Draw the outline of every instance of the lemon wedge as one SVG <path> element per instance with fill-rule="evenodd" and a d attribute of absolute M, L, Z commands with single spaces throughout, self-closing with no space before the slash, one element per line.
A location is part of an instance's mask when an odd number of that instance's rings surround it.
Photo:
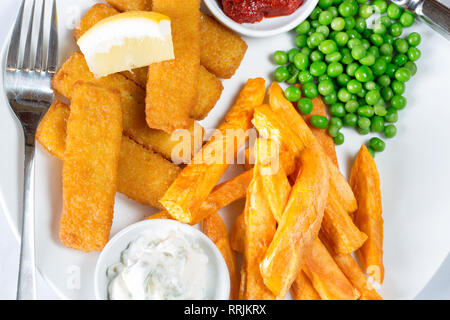
<path fill-rule="evenodd" d="M 144 11 L 130 11 L 109 17 L 99 22 L 90 29 L 79 39 L 77 43 L 85 57 L 90 70 L 96 77 L 101 77 L 114 73 L 133 69 L 146 66 L 156 62 L 174 59 L 174 53 L 171 32 L 171 27 L 170 18 L 160 13 Z"/>

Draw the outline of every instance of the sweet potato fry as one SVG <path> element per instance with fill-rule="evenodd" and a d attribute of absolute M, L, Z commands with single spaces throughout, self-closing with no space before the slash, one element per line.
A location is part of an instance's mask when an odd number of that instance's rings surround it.
<path fill-rule="evenodd" d="M 239 291 L 239 278 L 234 253 L 231 248 L 230 241 L 228 234 L 228 230 L 219 214 L 215 213 L 208 217 L 203 220 L 202 225 L 203 232 L 214 242 L 219 250 L 222 254 L 227 265 L 230 277 L 230 300 L 234 300 L 238 299 Z"/>
<path fill-rule="evenodd" d="M 353 286 L 339 268 L 326 248 L 318 238 L 316 238 L 311 247 L 311 253 L 306 255 L 304 271 L 323 300 L 355 300 L 359 298 L 360 294 Z"/>
<path fill-rule="evenodd" d="M 169 212 L 173 217 L 182 222 L 189 223 L 198 219 L 197 214 L 197 210 L 206 199 L 211 191 L 220 179 L 229 166 L 229 158 L 234 158 L 238 149 L 242 147 L 245 142 L 247 134 L 247 130 L 251 128 L 251 120 L 253 116 L 254 108 L 262 103 L 265 95 L 265 83 L 263 79 L 260 78 L 256 79 L 250 79 L 241 92 L 237 101 L 226 116 L 224 121 L 219 127 L 216 132 L 215 139 L 209 141 L 194 157 L 193 161 L 185 167 L 181 173 L 171 186 L 160 202 Z M 215 154 L 218 149 L 221 154 Z"/>
<path fill-rule="evenodd" d="M 277 296 L 281 298 L 285 296 L 305 262 L 305 256 L 310 249 L 311 244 L 318 235 L 323 216 L 327 198 L 329 185 L 329 175 L 324 157 L 318 148 L 313 145 L 301 152 L 300 157 L 301 171 L 291 192 L 281 220 L 272 242 L 261 264 L 261 273 L 267 287 Z"/>
<path fill-rule="evenodd" d="M 127 137 L 123 135 L 121 145 L 117 175 L 117 191 L 122 193 L 128 197 L 143 204 L 158 208 L 162 208 L 159 200 L 181 170 L 178 166 L 165 159 L 160 155 L 149 150 L 143 147 Z M 56 102 L 49 109 L 40 124 L 37 131 L 36 138 L 45 149 L 58 158 L 63 161 L 66 143 L 66 132 L 67 122 L 70 112 L 69 106 L 61 102 Z"/>
<path fill-rule="evenodd" d="M 122 133 L 122 124 L 121 99 L 118 93 L 87 83 L 78 82 L 74 87 L 73 101 L 67 127 L 66 149 L 64 154 L 63 175 L 63 210 L 60 223 L 60 238 L 63 244 L 67 247 L 85 251 L 99 251 L 107 243 L 113 218 L 113 211 L 116 188 L 116 181 Z"/>
<path fill-rule="evenodd" d="M 232 249 L 235 251 L 244 254 L 245 233 L 245 208 L 244 211 L 236 217 L 233 227 L 231 230 L 230 235 L 230 240 Z"/>
<path fill-rule="evenodd" d="M 239 36 L 220 24 L 208 15 L 202 14 L 201 17 L 201 33 L 202 37 L 201 46 L 201 63 L 211 72 L 219 77 L 228 79 L 231 78 L 239 67 L 244 57 L 248 46 Z"/>
<path fill-rule="evenodd" d="M 314 288 L 311 282 L 304 272 L 300 271 L 293 283 L 291 289 L 291 295 L 294 300 L 321 300 L 320 296 Z"/>
<path fill-rule="evenodd" d="M 264 197 L 264 191 L 258 178 L 257 174 L 250 184 L 247 196 L 245 213 L 244 218 L 245 231 L 244 252 L 243 272 L 245 275 L 244 284 L 241 284 L 243 291 L 239 298 L 242 300 L 266 300 L 275 299 L 275 297 L 269 289 L 265 285 L 260 270 L 260 264 L 263 259 L 267 249 L 272 241 L 276 228 L 276 222 Z"/>
<path fill-rule="evenodd" d="M 381 284 L 384 279 L 383 252 L 383 228 L 382 205 L 379 174 L 375 162 L 365 146 L 363 144 L 353 164 L 351 172 L 350 183 L 357 199 L 358 203 L 358 209 L 355 213 L 355 223 L 361 231 L 367 234 L 368 238 L 362 247 L 357 252 L 359 258 L 363 265 L 366 272 L 377 282 Z"/>
<path fill-rule="evenodd" d="M 146 121 L 150 128 L 158 129 L 171 133 L 177 129 L 187 128 L 190 123 L 190 112 L 198 102 L 199 93 L 198 89 L 199 81 L 200 55 L 200 0 L 185 0 L 181 2 L 177 0 L 153 0 L 152 9 L 170 17 L 171 22 L 175 59 L 156 63 L 149 66 L 148 75 L 146 103 Z"/>
<path fill-rule="evenodd" d="M 120 74 L 114 74 L 97 79 L 90 71 L 82 53 L 75 52 L 63 65 L 52 80 L 53 88 L 58 92 L 69 99 L 72 97 L 72 88 L 75 82 L 80 81 L 87 81 L 112 89 L 118 90 L 121 94 L 122 100 L 123 122 L 124 134 L 128 136 L 140 144 L 161 154 L 167 159 L 172 159 L 172 152 L 175 148 L 179 148 L 179 141 L 173 141 L 171 135 L 158 130 L 150 129 L 145 122 L 145 95 L 144 91 L 134 83 Z M 192 135 L 194 131 L 194 122 L 191 122 L 189 129 Z M 190 140 L 192 144 L 190 150 L 192 153 L 195 139 L 191 138 Z M 183 155 L 183 158 L 190 158 L 190 155 Z"/>
<path fill-rule="evenodd" d="M 121 11 L 150 11 L 152 8 L 152 0 L 106 0 L 107 3 Z"/>
<path fill-rule="evenodd" d="M 303 119 L 290 102 L 286 99 L 280 86 L 274 81 L 269 90 L 269 95 L 270 105 L 274 112 L 280 116 L 291 130 L 295 130 L 295 136 L 298 136 L 294 141 L 296 145 L 296 149 L 290 149 L 296 153 L 301 150 L 306 146 L 312 144 L 319 144 L 317 140 Z M 334 187 L 338 195 L 338 199 L 342 204 L 347 212 L 354 212 L 358 206 L 354 195 L 346 179 L 339 171 L 330 158 L 326 157 L 327 166 L 331 177 L 330 186 Z M 320 145 L 320 152 L 324 153 L 323 149 Z"/>

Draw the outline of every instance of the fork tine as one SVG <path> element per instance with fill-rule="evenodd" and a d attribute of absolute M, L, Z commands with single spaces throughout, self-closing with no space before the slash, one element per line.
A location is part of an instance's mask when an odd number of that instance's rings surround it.
<path fill-rule="evenodd" d="M 57 21 L 57 17 L 56 2 L 57 1 L 53 0 L 51 19 L 50 36 L 48 48 L 47 69 L 47 73 L 54 73 L 56 72 L 58 56 L 58 44 Z"/>
<path fill-rule="evenodd" d="M 44 23 L 45 5 L 45 1 L 42 1 L 42 6 L 41 10 L 40 23 L 36 52 L 35 63 L 34 68 L 36 72 L 41 72 L 42 70 L 43 58 L 43 43 Z"/>
<path fill-rule="evenodd" d="M 13 31 L 10 42 L 10 45 L 8 50 L 7 63 L 7 70 L 11 71 L 15 71 L 18 66 L 19 54 L 21 34 L 23 17 L 24 8 L 25 0 L 23 0 L 19 10 L 18 16 L 17 16 Z"/>
<path fill-rule="evenodd" d="M 26 40 L 25 45 L 23 61 L 22 68 L 25 71 L 29 71 L 30 67 L 31 51 L 31 45 L 33 30 L 34 15 L 35 9 L 35 0 L 33 0 L 33 2 L 31 14 L 28 28 Z"/>

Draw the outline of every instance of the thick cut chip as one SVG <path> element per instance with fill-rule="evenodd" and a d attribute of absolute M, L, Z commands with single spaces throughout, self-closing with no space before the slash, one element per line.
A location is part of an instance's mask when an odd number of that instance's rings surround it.
<path fill-rule="evenodd" d="M 221 253 L 227 265 L 229 273 L 230 279 L 230 300 L 234 300 L 238 299 L 239 283 L 239 278 L 235 259 L 235 255 L 231 249 L 230 240 L 228 236 L 228 230 L 219 214 L 215 213 L 203 220 L 202 225 L 202 229 L 205 234 L 213 241 Z"/>
<path fill-rule="evenodd" d="M 311 282 L 307 276 L 303 271 L 300 271 L 292 285 L 291 290 L 291 295 L 294 300 L 321 300 L 320 296 L 314 288 Z"/>
<path fill-rule="evenodd" d="M 147 149 L 125 136 L 123 136 L 121 145 L 117 176 L 117 191 L 140 203 L 161 209 L 162 207 L 159 201 L 172 182 L 173 182 L 181 170 L 178 166 L 163 158 L 162 156 Z M 63 160 L 66 144 L 66 133 L 67 123 L 70 112 L 69 106 L 61 102 L 55 102 L 49 109 L 40 124 L 36 136 L 37 139 L 44 148 L 59 159 Z"/>
<path fill-rule="evenodd" d="M 248 132 L 252 125 L 251 122 L 255 107 L 263 103 L 265 92 L 265 83 L 263 79 L 259 78 L 257 79 L 250 79 L 242 90 L 236 103 L 227 114 L 224 121 L 218 128 L 213 137 L 194 157 L 192 162 L 185 167 L 179 176 L 170 187 L 161 201 L 161 203 L 175 219 L 185 223 L 189 223 L 197 220 L 198 209 L 233 161 L 237 152 L 245 143 Z"/>
<path fill-rule="evenodd" d="M 222 78 L 231 78 L 239 67 L 245 55 L 248 46 L 240 37 L 225 27 L 221 25 L 210 16 L 203 14 L 201 16 L 201 33 L 202 37 L 201 46 L 201 62 L 209 71 Z"/>
<path fill-rule="evenodd" d="M 106 2 L 121 11 L 150 11 L 152 8 L 152 0 L 107 0 Z"/>
<path fill-rule="evenodd" d="M 233 227 L 231 230 L 230 235 L 231 246 L 234 251 L 244 254 L 245 232 L 245 208 L 244 211 L 236 217 Z"/>
<path fill-rule="evenodd" d="M 74 93 L 67 128 L 66 150 L 64 154 L 63 175 L 63 210 L 60 223 L 60 238 L 63 244 L 70 248 L 86 251 L 100 251 L 107 243 L 113 218 L 114 202 L 116 190 L 117 173 L 122 136 L 122 123 L 121 100 L 118 93 L 87 83 L 78 82 L 74 87 Z"/>
<path fill-rule="evenodd" d="M 301 152 L 300 157 L 301 170 L 293 187 L 283 214 L 272 242 L 261 264 L 261 272 L 265 284 L 276 296 L 281 298 L 285 296 L 304 264 L 306 255 L 309 251 L 313 241 L 317 238 L 321 224 L 327 199 L 329 184 L 329 174 L 323 154 L 313 145 Z"/>
<path fill-rule="evenodd" d="M 171 20 L 172 34 L 175 56 L 175 60 L 156 63 L 149 66 L 147 87 L 146 106 L 146 119 L 149 127 L 162 130 L 171 133 L 177 129 L 187 128 L 190 123 L 190 113 L 197 103 L 199 94 L 200 40 L 200 0 L 153 0 L 152 10 L 167 15 Z"/>
<path fill-rule="evenodd" d="M 374 160 L 366 147 L 363 144 L 353 164 L 350 180 L 351 185 L 358 202 L 358 209 L 355 213 L 354 218 L 355 223 L 361 231 L 367 234 L 368 238 L 362 247 L 357 252 L 359 258 L 363 265 L 366 272 L 377 282 L 381 284 L 384 279 L 383 252 L 383 228 L 382 205 L 379 174 Z"/>

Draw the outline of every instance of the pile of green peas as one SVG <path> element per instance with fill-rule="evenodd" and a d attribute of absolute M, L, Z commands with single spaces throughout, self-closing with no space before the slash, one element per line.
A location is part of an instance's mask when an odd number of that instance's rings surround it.
<path fill-rule="evenodd" d="M 344 136 L 340 130 L 344 127 L 352 127 L 358 129 L 359 133 L 365 135 L 371 132 L 383 133 L 386 138 L 393 138 L 397 132 L 395 124 L 398 120 L 398 111 L 404 109 L 407 103 L 406 98 L 402 95 L 405 91 L 405 84 L 417 71 L 416 61 L 420 58 L 421 52 L 417 47 L 421 41 L 421 36 L 416 32 L 412 32 L 405 38 L 401 38 L 403 28 L 412 26 L 415 16 L 411 13 L 394 4 L 381 0 L 319 0 L 318 5 L 312 12 L 309 17 L 296 28 L 295 47 L 288 51 L 276 51 L 273 56 L 274 63 L 280 65 L 273 73 L 276 82 L 285 82 L 291 85 L 285 91 L 285 97 L 290 101 L 297 104 L 299 111 L 303 114 L 310 114 L 313 108 L 311 100 L 320 94 L 329 107 L 330 119 L 322 116 L 312 116 L 310 122 L 312 126 L 328 130 L 336 145 L 344 144 Z M 369 151 L 373 154 L 384 151 L 386 142 L 376 137 L 369 140 Z M 375 13 L 382 14 L 370 28 L 367 24 L 367 19 Z M 301 84 L 302 89 L 296 86 L 297 82 Z"/>

